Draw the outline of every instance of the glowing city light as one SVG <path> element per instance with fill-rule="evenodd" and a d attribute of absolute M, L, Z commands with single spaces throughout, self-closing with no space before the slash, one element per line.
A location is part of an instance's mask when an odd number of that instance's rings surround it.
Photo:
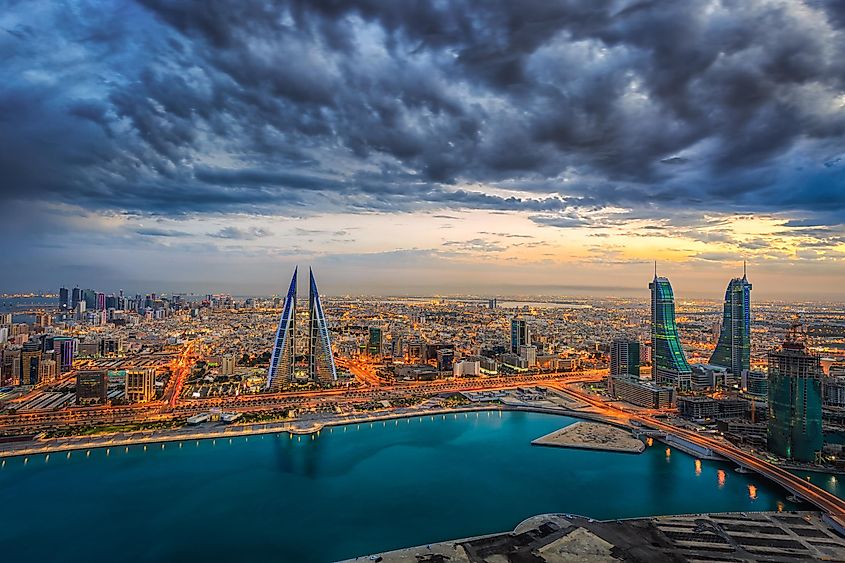
<path fill-rule="evenodd" d="M 726 479 L 726 474 L 724 470 L 720 469 L 717 472 L 717 480 L 718 486 L 721 490 L 725 485 Z"/>

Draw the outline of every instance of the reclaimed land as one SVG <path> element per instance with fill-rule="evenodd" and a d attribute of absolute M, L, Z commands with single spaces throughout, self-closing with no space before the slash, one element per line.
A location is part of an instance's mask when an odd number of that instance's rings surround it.
<path fill-rule="evenodd" d="M 530 442 L 535 445 L 562 447 L 629 453 L 642 453 L 645 449 L 645 444 L 640 440 L 632 436 L 629 431 L 606 424 L 582 421 L 574 423 Z"/>

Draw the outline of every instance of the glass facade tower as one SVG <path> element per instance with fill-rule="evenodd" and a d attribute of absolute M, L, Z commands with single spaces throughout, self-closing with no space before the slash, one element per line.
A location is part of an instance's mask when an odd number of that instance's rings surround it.
<path fill-rule="evenodd" d="M 651 330 L 653 357 L 652 368 L 652 376 L 655 382 L 661 385 L 667 385 L 683 390 L 689 390 L 691 386 L 691 369 L 686 359 L 679 337 L 675 317 L 675 307 L 672 286 L 667 278 L 655 276 L 649 286 L 651 293 Z"/>
<path fill-rule="evenodd" d="M 297 290 L 297 269 L 295 269 L 283 306 L 283 310 L 278 325 L 271 354 L 270 364 L 265 389 L 276 391 L 287 381 L 293 381 L 295 377 L 296 342 L 296 312 Z"/>
<path fill-rule="evenodd" d="M 752 286 L 744 275 L 742 278 L 734 278 L 729 282 L 725 295 L 722 325 L 718 343 L 708 363 L 727 368 L 736 376 L 740 376 L 746 371 L 750 369 L 750 293 Z"/>
<path fill-rule="evenodd" d="M 330 341 L 327 321 L 325 317 L 316 283 L 313 274 L 309 268 L 309 328 L 308 371 L 309 379 L 323 383 L 333 383 L 338 379 Z"/>
<path fill-rule="evenodd" d="M 530 339 L 530 335 L 527 320 L 516 318 L 511 319 L 511 353 L 518 354 L 521 346 L 527 346 L 531 344 Z"/>
<path fill-rule="evenodd" d="M 274 342 L 265 389 L 271 391 L 279 390 L 286 382 L 296 381 L 297 376 L 296 366 L 297 356 L 297 341 L 299 337 L 296 324 L 297 308 L 297 270 L 295 270 L 285 299 Z M 312 381 L 322 383 L 334 383 L 337 379 L 337 373 L 332 351 L 328 327 L 313 272 L 309 271 L 309 304 L 307 334 L 307 378 Z"/>
<path fill-rule="evenodd" d="M 610 351 L 610 375 L 620 377 L 632 377 L 638 379 L 640 375 L 640 346 L 639 341 L 621 338 L 611 342 Z"/>
<path fill-rule="evenodd" d="M 819 356 L 808 353 L 803 342 L 799 341 L 797 328 L 793 327 L 787 340 L 780 349 L 770 352 L 768 358 L 768 402 L 769 412 L 767 434 L 769 450 L 780 457 L 803 462 L 817 462 L 823 446 L 821 385 L 823 373 Z"/>

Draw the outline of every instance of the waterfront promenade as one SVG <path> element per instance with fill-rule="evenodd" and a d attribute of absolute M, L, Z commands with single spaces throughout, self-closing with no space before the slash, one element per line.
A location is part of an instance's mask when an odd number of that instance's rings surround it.
<path fill-rule="evenodd" d="M 425 416 L 444 417 L 483 411 L 527 410 L 561 415 L 578 416 L 577 412 L 561 409 L 533 409 L 525 407 L 496 405 L 488 403 L 457 407 L 415 408 L 394 409 L 390 411 L 340 416 L 325 415 L 275 422 L 243 424 L 206 423 L 194 426 L 186 426 L 174 429 L 149 430 L 57 438 L 0 444 L 0 458 L 37 455 L 93 449 L 169 443 L 194 440 L 221 439 L 240 436 L 280 433 L 284 432 L 298 437 L 317 435 L 325 429 L 343 425 L 370 424 L 391 420 Z"/>

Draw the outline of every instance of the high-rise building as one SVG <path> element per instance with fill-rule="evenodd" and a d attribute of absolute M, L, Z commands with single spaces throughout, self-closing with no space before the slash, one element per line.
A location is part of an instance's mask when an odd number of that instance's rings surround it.
<path fill-rule="evenodd" d="M 66 373 L 72 369 L 75 352 L 75 343 L 74 339 L 69 337 L 58 336 L 53 338 L 53 349 L 55 350 L 56 358 L 58 365 L 58 369 L 60 373 Z"/>
<path fill-rule="evenodd" d="M 296 343 L 298 338 L 296 328 L 297 290 L 297 269 L 295 269 L 285 301 L 276 334 L 265 389 L 270 390 L 277 390 L 286 382 L 294 381 L 297 377 L 296 364 Z M 330 341 L 328 326 L 313 273 L 309 270 L 309 303 L 307 344 L 308 348 L 306 378 L 312 381 L 324 383 L 331 383 L 337 380 L 337 373 Z"/>
<path fill-rule="evenodd" d="M 97 294 L 94 290 L 90 289 L 86 289 L 82 291 L 81 296 L 85 303 L 85 310 L 92 310 L 96 308 L 97 302 Z"/>
<path fill-rule="evenodd" d="M 284 303 L 274 341 L 274 346 L 272 350 L 266 385 L 267 390 L 276 390 L 286 382 L 293 381 L 295 377 L 296 350 L 295 346 L 296 334 L 296 318 L 297 278 L 298 268 L 295 268 Z"/>
<path fill-rule="evenodd" d="M 368 335 L 367 354 L 372 358 L 380 358 L 382 355 L 383 331 L 381 327 L 373 327 L 369 327 Z"/>
<path fill-rule="evenodd" d="M 148 369 L 134 369 L 126 371 L 125 388 L 125 392 L 126 400 L 131 403 L 140 402 L 147 402 L 155 399 L 155 368 Z"/>
<path fill-rule="evenodd" d="M 708 363 L 728 368 L 737 378 L 750 368 L 750 293 L 752 286 L 745 275 L 741 278 L 735 278 L 730 281 L 726 290 L 721 329 L 717 345 Z"/>
<path fill-rule="evenodd" d="M 70 309 L 76 309 L 77 305 L 82 299 L 82 295 L 81 291 L 79 287 L 74 287 L 71 292 Z"/>
<path fill-rule="evenodd" d="M 440 372 L 449 372 L 453 371 L 453 367 L 455 355 L 453 347 L 445 347 L 437 350 L 436 356 L 437 370 Z"/>
<path fill-rule="evenodd" d="M 42 355 L 41 344 L 36 340 L 30 340 L 23 345 L 21 353 L 19 385 L 33 385 L 37 384 L 40 373 L 40 364 Z"/>
<path fill-rule="evenodd" d="M 18 385 L 20 380 L 21 366 L 21 357 L 22 351 L 19 349 L 0 349 L 2 353 L 2 361 L 0 364 L 0 386 L 14 385 Z"/>
<path fill-rule="evenodd" d="M 309 268 L 309 323 L 308 374 L 309 379 L 323 383 L 334 383 L 337 379 L 337 373 L 327 324 L 313 272 Z"/>
<path fill-rule="evenodd" d="M 107 371 L 81 371 L 76 373 L 76 403 L 80 405 L 105 404 L 107 399 L 107 394 L 108 382 Z"/>
<path fill-rule="evenodd" d="M 822 380 L 823 374 L 820 357 L 807 352 L 800 330 L 794 325 L 780 349 L 770 352 L 768 356 L 768 449 L 780 457 L 803 462 L 817 462 L 823 446 L 822 417 Z"/>
<path fill-rule="evenodd" d="M 522 345 L 519 349 L 519 356 L 526 360 L 527 367 L 531 368 L 536 366 L 537 362 L 537 347 L 532 345 Z"/>
<path fill-rule="evenodd" d="M 615 377 L 627 376 L 639 379 L 640 373 L 640 345 L 638 341 L 625 338 L 612 340 L 610 348 L 610 376 Z"/>
<path fill-rule="evenodd" d="M 49 383 L 55 381 L 58 375 L 57 362 L 51 358 L 42 356 L 42 357 L 39 363 L 38 383 Z"/>
<path fill-rule="evenodd" d="M 96 303 L 95 303 L 97 311 L 102 311 L 106 309 L 106 295 L 99 291 L 96 295 Z"/>
<path fill-rule="evenodd" d="M 651 293 L 652 374 L 653 380 L 660 385 L 669 385 L 682 390 L 688 390 L 691 386 L 691 369 L 686 359 L 679 337 L 675 317 L 675 305 L 672 287 L 668 279 L 664 277 L 658 277 L 655 272 L 655 277 L 649 285 Z"/>
<path fill-rule="evenodd" d="M 513 318 L 511 321 L 511 354 L 519 354 L 520 346 L 530 345 L 531 343 L 529 328 L 526 320 L 518 318 Z"/>
<path fill-rule="evenodd" d="M 52 314 L 45 312 L 38 312 L 36 315 L 35 327 L 36 326 L 40 328 L 44 328 L 48 327 L 52 325 Z"/>
<path fill-rule="evenodd" d="M 69 308 L 69 290 L 65 287 L 61 287 L 59 291 L 59 306 L 62 310 Z"/>

